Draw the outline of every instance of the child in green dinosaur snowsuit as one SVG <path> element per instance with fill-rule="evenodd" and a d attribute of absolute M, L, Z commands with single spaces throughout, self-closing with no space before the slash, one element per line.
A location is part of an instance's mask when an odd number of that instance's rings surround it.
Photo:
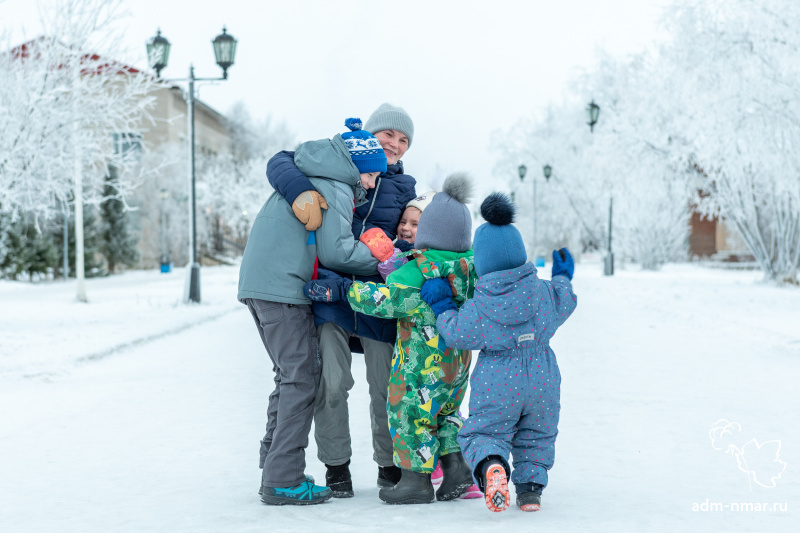
<path fill-rule="evenodd" d="M 471 351 L 449 349 L 437 333 L 435 314 L 421 298 L 420 289 L 425 280 L 440 277 L 448 279 L 454 291 L 454 299 L 458 305 L 472 297 L 476 280 L 471 249 L 463 253 L 428 249 L 430 250 L 407 252 L 413 259 L 389 276 L 386 284 L 355 282 L 348 290 L 348 299 L 353 309 L 368 315 L 398 319 L 398 334 L 395 346 L 389 385 L 388 403 L 390 430 L 393 439 L 395 464 L 403 469 L 432 474 L 437 456 L 460 450 L 456 438 L 461 422 L 457 414 L 467 385 Z"/>
<path fill-rule="evenodd" d="M 445 179 L 442 192 L 436 194 L 421 215 L 413 250 L 405 253 L 411 260 L 388 276 L 386 283 L 360 282 L 339 277 L 309 282 L 304 290 L 309 298 L 330 301 L 346 298 L 355 311 L 373 316 L 398 319 L 398 333 L 394 350 L 389 385 L 387 406 L 394 461 L 402 470 L 401 480 L 394 486 L 381 489 L 379 496 L 386 503 L 401 504 L 429 503 L 435 499 L 449 500 L 461 497 L 473 483 L 471 471 L 464 459 L 456 438 L 462 423 L 458 413 L 468 381 L 471 351 L 448 348 L 436 330 L 436 312 L 442 311 L 431 307 L 422 298 L 422 286 L 427 279 L 440 278 L 448 280 L 453 296 L 451 306 L 456 307 L 472 297 L 476 283 L 471 246 L 471 216 L 465 205 L 471 192 L 471 181 L 465 175 L 455 174 Z M 375 235 L 369 240 L 371 249 L 385 248 L 391 254 L 392 246 L 386 235 Z M 438 460 L 442 462 L 443 482 L 435 494 L 430 478 Z"/>
<path fill-rule="evenodd" d="M 354 282 L 348 289 L 347 298 L 354 310 L 368 315 L 398 319 L 398 331 L 390 375 L 387 407 L 395 464 L 403 470 L 401 481 L 394 487 L 381 489 L 379 497 L 389 503 L 425 503 L 433 500 L 434 494 L 430 479 L 438 459 L 442 460 L 444 480 L 435 497 L 444 500 L 459 498 L 472 483 L 456 438 L 462 423 L 458 413 L 468 382 L 471 352 L 449 348 L 438 334 L 435 315 L 430 306 L 421 299 L 420 290 L 426 279 L 444 278 L 449 281 L 457 306 L 472 297 L 476 282 L 471 245 L 471 217 L 466 205 L 472 184 L 466 176 L 457 174 L 447 177 L 441 193 L 437 193 L 421 215 L 414 250 L 407 252 L 411 260 L 387 277 L 386 284 Z"/>

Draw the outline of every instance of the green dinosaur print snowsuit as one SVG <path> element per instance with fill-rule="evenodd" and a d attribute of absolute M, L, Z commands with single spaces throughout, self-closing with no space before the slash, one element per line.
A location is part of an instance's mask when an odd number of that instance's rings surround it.
<path fill-rule="evenodd" d="M 472 351 L 447 348 L 436 328 L 436 318 L 429 305 L 422 300 L 420 291 L 425 279 L 441 277 L 449 280 L 456 302 L 459 306 L 472 297 L 477 279 L 474 269 L 472 249 L 464 253 L 433 250 L 420 251 L 414 250 L 405 254 L 413 259 L 389 276 L 385 285 L 372 282 L 354 282 L 348 292 L 348 301 L 354 310 L 372 316 L 398 319 L 398 333 L 393 356 L 387 403 L 390 431 L 393 441 L 393 460 L 398 467 L 421 473 L 432 473 L 439 456 L 460 451 L 456 438 L 462 423 L 458 413 L 467 385 Z"/>

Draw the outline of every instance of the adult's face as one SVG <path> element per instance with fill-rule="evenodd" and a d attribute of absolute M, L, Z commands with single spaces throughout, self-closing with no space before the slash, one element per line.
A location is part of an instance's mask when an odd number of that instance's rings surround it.
<path fill-rule="evenodd" d="M 408 137 L 400 131 L 394 130 L 383 130 L 373 134 L 379 141 L 387 157 L 387 164 L 391 165 L 399 161 L 403 156 L 407 150 L 409 145 Z"/>

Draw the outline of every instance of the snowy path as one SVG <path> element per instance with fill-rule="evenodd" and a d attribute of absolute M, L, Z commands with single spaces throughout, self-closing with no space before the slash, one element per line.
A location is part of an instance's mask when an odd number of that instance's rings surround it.
<path fill-rule="evenodd" d="M 259 503 L 257 455 L 271 371 L 251 319 L 243 306 L 213 321 L 68 369 L 45 380 L 7 376 L 0 383 L 0 531 L 378 531 L 426 529 L 441 523 L 443 531 L 479 531 L 498 526 L 516 531 L 794 531 L 798 522 L 800 429 L 796 412 L 800 397 L 800 291 L 756 284 L 759 274 L 708 270 L 689 265 L 670 266 L 662 273 L 621 272 L 612 278 L 601 277 L 597 265 L 579 265 L 575 285 L 579 298 L 578 310 L 553 342 L 563 374 L 562 417 L 555 464 L 540 513 L 528 514 L 513 509 L 495 516 L 479 500 L 440 502 L 426 506 L 386 506 L 378 500 L 367 423 L 367 393 L 363 379 L 357 381 L 350 404 L 356 458 L 352 467 L 356 497 L 307 508 L 271 507 Z M 763 488 L 738 469 L 735 457 L 712 448 L 708 430 L 721 417 L 740 424 L 742 431 L 731 438 L 741 449 L 749 439 L 781 441 L 780 460 L 789 463 L 775 487 Z M 786 504 L 786 510 L 736 512 L 729 505 L 762 503 Z M 763 479 L 775 457 L 757 459 L 748 451 L 749 468 Z M 309 473 L 324 480 L 312 438 L 308 454 Z M 691 509 L 717 503 L 729 506 L 716 512 Z M 356 376 L 364 375 L 363 358 L 353 357 Z M 13 292 L 22 299 L 30 288 L 15 285 Z M 139 329 L 141 319 L 133 319 L 130 328 Z"/>

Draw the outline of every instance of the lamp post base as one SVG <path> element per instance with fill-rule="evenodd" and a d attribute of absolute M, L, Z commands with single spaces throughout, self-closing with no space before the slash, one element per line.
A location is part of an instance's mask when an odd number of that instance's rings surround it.
<path fill-rule="evenodd" d="M 614 254 L 610 252 L 604 257 L 604 275 L 609 276 L 614 275 Z"/>
<path fill-rule="evenodd" d="M 191 266 L 187 272 L 186 282 L 184 296 L 184 303 L 200 303 L 201 299 L 200 290 L 200 266 L 197 262 L 191 264 Z"/>

